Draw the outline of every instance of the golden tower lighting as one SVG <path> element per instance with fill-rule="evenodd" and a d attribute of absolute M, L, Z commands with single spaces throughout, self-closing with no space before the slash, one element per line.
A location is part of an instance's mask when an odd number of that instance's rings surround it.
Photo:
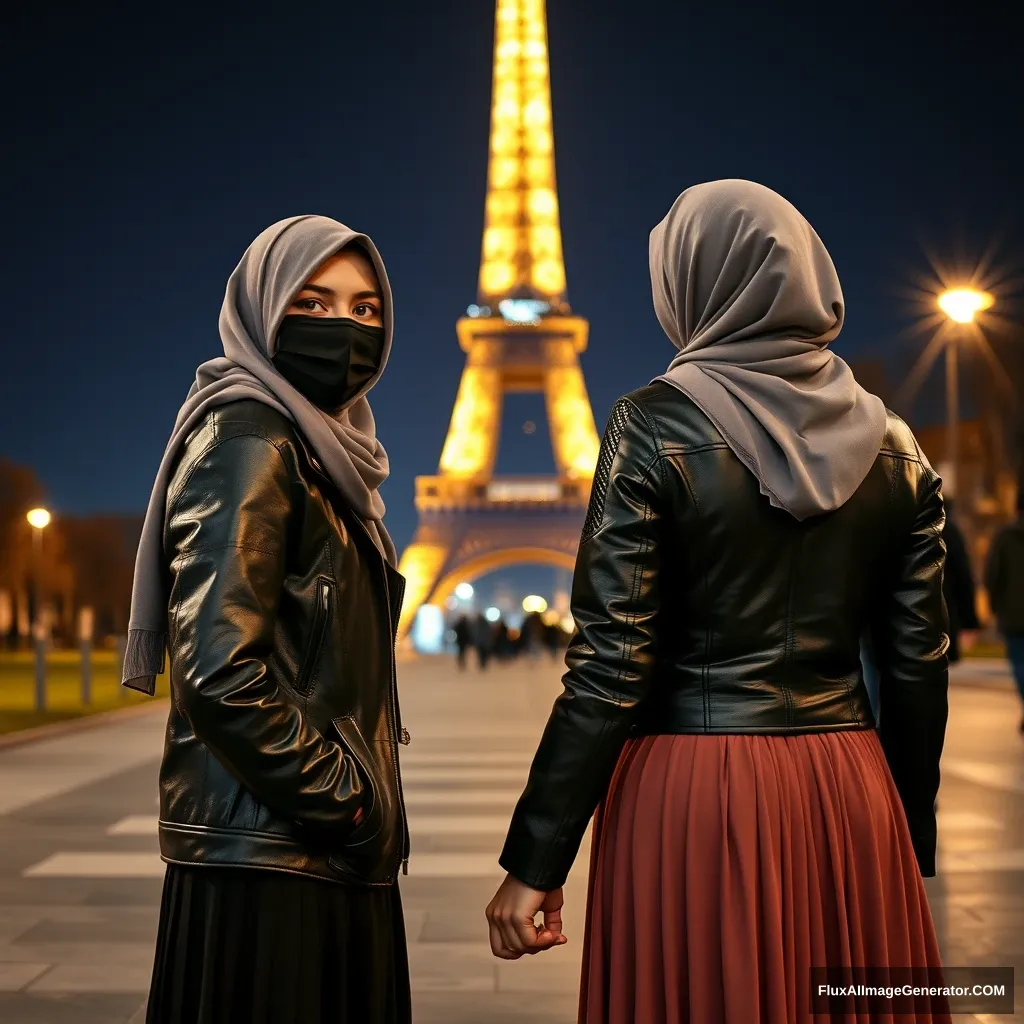
<path fill-rule="evenodd" d="M 546 21 L 543 0 L 497 0 L 488 180 L 478 302 L 485 307 L 495 306 L 508 297 L 544 300 L 554 308 L 563 307 L 566 287 L 556 189 Z"/>
<path fill-rule="evenodd" d="M 567 299 L 556 183 L 545 7 L 542 0 L 496 0 L 487 190 L 477 300 L 456 323 L 457 338 L 466 358 L 436 475 L 416 477 L 417 530 L 398 567 L 408 583 L 398 633 L 404 636 L 421 606 L 443 607 L 458 586 L 505 565 L 538 562 L 572 570 L 600 444 L 579 359 L 587 344 L 589 322 L 571 312 Z M 543 393 L 556 473 L 509 477 L 495 475 L 505 394 Z"/>

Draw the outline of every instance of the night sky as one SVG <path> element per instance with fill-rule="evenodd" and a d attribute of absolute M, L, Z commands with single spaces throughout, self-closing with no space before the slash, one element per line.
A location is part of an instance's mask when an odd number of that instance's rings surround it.
<path fill-rule="evenodd" d="M 388 372 L 370 397 L 393 470 L 384 490 L 389 528 L 402 548 L 414 529 L 413 476 L 435 472 L 463 363 L 453 325 L 475 296 L 482 227 L 489 117 L 493 4 L 487 0 L 444 0 L 222 4 L 201 5 L 19 5 L 2 44 L 5 149 L 3 305 L 6 311 L 0 389 L 0 454 L 36 467 L 58 512 L 142 510 L 173 419 L 200 362 L 220 352 L 216 322 L 226 279 L 251 239 L 270 222 L 299 213 L 325 213 L 371 235 L 386 261 L 396 300 L 396 337 Z M 662 373 L 672 351 L 652 312 L 647 272 L 647 234 L 684 187 L 708 179 L 746 176 L 780 191 L 808 216 L 836 260 L 847 300 L 848 322 L 835 348 L 851 360 L 879 353 L 899 361 L 917 344 L 900 335 L 915 313 L 905 291 L 928 269 L 927 253 L 950 265 L 968 265 L 996 240 L 1000 260 L 1020 266 L 1022 96 L 1018 39 L 997 5 L 961 5 L 955 17 L 930 4 L 830 3 L 806 7 L 758 3 L 548 0 L 556 155 L 569 302 L 592 326 L 583 365 L 599 430 L 617 396 Z M 499 470 L 547 470 L 552 464 L 546 430 L 521 431 L 543 408 L 518 397 L 510 408 Z"/>

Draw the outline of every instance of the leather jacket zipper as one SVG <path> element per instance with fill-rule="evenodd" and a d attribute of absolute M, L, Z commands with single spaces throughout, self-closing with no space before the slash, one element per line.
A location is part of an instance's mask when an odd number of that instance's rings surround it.
<path fill-rule="evenodd" d="M 388 622 L 393 642 L 391 668 L 391 687 L 388 695 L 389 725 L 393 747 L 392 753 L 400 806 L 403 832 L 403 851 L 401 865 L 403 874 L 408 875 L 408 862 L 410 850 L 410 835 L 403 793 L 397 746 L 401 744 L 407 745 L 410 741 L 409 733 L 404 727 L 400 728 L 398 720 L 396 663 L 397 659 L 397 631 L 391 610 L 390 591 L 385 560 L 376 547 L 363 525 L 363 531 L 374 550 L 378 550 L 383 581 Z M 310 462 L 312 466 L 330 486 L 334 486 L 332 478 L 328 477 L 316 459 L 310 456 Z M 322 590 L 321 595 L 323 600 L 329 603 L 330 595 Z"/>
<path fill-rule="evenodd" d="M 322 651 L 330 617 L 330 608 L 331 592 L 330 583 L 325 579 L 319 579 L 317 585 L 317 601 L 315 619 L 306 658 L 295 684 L 295 690 L 304 694 L 309 692 L 309 681 L 313 676 Z"/>
<path fill-rule="evenodd" d="M 397 651 L 397 635 L 391 609 L 390 588 L 387 577 L 387 570 L 382 561 L 389 628 L 393 639 L 391 666 L 391 684 L 388 697 L 388 704 L 390 711 L 390 724 L 394 746 L 393 751 L 394 766 L 401 814 L 403 833 L 403 849 L 401 862 L 402 874 L 408 876 L 408 863 L 410 851 L 410 835 L 402 785 L 398 748 L 399 743 L 407 742 L 408 733 L 403 728 L 399 731 L 397 700 L 397 675 L 396 671 Z"/>

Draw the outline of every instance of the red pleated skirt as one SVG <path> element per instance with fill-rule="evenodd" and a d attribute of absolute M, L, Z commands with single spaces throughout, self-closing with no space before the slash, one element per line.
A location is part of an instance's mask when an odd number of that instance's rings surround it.
<path fill-rule="evenodd" d="M 654 735 L 627 741 L 606 796 L 595 817 L 579 1014 L 580 1024 L 794 1024 L 828 1019 L 857 1022 L 886 1019 L 862 1011 L 829 1018 L 811 1015 L 811 967 L 939 966 L 937 938 L 902 808 L 874 730 L 788 735 Z M 931 1012 L 916 1019 L 948 1022 L 949 1014 Z"/>

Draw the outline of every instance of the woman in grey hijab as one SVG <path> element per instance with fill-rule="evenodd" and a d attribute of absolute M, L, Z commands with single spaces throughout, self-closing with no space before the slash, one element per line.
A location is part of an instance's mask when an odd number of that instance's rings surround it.
<path fill-rule="evenodd" d="M 509 873 L 487 911 L 493 953 L 507 960 L 562 944 L 562 887 L 595 809 L 579 1020 L 585 1024 L 791 1024 L 830 1014 L 869 1021 L 894 1011 L 947 1022 L 946 1006 L 921 998 L 897 1006 L 812 997 L 812 968 L 833 968 L 832 983 L 884 983 L 938 981 L 941 961 L 921 876 L 935 874 L 935 798 L 946 717 L 947 639 L 942 591 L 943 509 L 939 481 L 907 427 L 861 387 L 829 346 L 843 324 L 844 302 L 835 268 L 817 233 L 787 200 L 752 181 L 726 180 L 686 189 L 651 235 L 650 262 L 655 310 L 678 353 L 666 374 L 616 403 L 603 439 L 574 576 L 568 670 L 510 827 L 500 862 Z M 861 672 L 860 640 L 870 634 L 880 680 L 880 728 L 875 721 Z"/>
<path fill-rule="evenodd" d="M 393 335 L 392 298 L 383 262 L 370 239 L 326 217 L 304 216 L 275 223 L 253 242 L 229 280 L 219 322 L 223 355 L 202 365 L 179 415 L 157 475 L 138 553 L 124 684 L 152 694 L 168 649 L 172 698 L 160 777 L 160 845 L 166 868 L 148 1024 L 327 1024 L 406 1024 L 410 1019 L 409 979 L 397 873 L 408 857 L 408 836 L 397 763 L 399 745 L 409 740 L 398 715 L 393 639 L 404 592 L 378 491 L 389 470 L 366 395 L 385 370 Z"/>

